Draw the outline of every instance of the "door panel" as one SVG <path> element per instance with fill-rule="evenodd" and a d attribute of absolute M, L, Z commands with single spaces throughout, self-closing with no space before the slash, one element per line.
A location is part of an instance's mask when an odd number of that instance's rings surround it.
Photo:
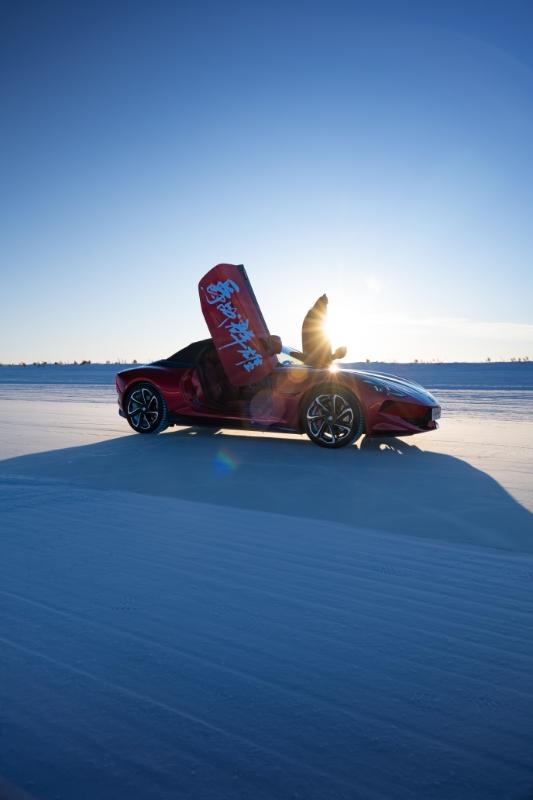
<path fill-rule="evenodd" d="M 222 365 L 231 384 L 237 387 L 249 385 L 260 381 L 271 373 L 277 364 L 276 356 L 268 355 L 267 342 L 269 332 L 243 265 L 219 264 L 209 271 L 199 282 L 199 292 L 202 310 Z"/>

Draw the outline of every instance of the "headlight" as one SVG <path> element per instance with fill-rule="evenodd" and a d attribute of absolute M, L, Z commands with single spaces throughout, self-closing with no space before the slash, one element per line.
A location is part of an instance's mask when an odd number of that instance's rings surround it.
<path fill-rule="evenodd" d="M 373 380 L 363 378 L 362 381 L 368 385 L 378 393 L 387 394 L 387 389 L 384 383 L 379 383 Z"/>
<path fill-rule="evenodd" d="M 408 397 L 413 394 L 393 385 L 388 385 L 388 391 L 389 395 L 399 397 Z"/>
<path fill-rule="evenodd" d="M 409 393 L 400 388 L 396 385 L 383 380 L 363 378 L 363 381 L 378 393 L 390 396 L 401 397 L 408 397 Z"/>

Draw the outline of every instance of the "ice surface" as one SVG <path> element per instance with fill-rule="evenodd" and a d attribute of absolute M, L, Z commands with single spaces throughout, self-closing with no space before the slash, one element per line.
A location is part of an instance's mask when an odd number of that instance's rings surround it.
<path fill-rule="evenodd" d="M 412 799 L 524 800 L 533 793 L 533 451 L 532 392 L 508 382 L 490 390 L 455 386 L 440 390 L 445 416 L 439 432 L 377 445 L 365 439 L 346 451 L 324 452 L 301 437 L 174 429 L 156 438 L 134 435 L 118 415 L 108 380 L 57 381 L 53 368 L 50 380 L 3 381 L 0 393 L 0 798 L 158 800 Z"/>

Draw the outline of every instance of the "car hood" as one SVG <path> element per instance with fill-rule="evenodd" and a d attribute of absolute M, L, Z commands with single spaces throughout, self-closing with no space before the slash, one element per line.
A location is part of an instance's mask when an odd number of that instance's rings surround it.
<path fill-rule="evenodd" d="M 385 385 L 391 388 L 393 394 L 395 389 L 400 393 L 405 393 L 424 402 L 429 402 L 436 405 L 437 401 L 431 393 L 419 384 L 414 381 L 396 376 L 383 373 L 363 370 L 347 367 L 340 365 L 338 371 L 343 373 L 352 375 L 367 384 L 377 386 Z"/>

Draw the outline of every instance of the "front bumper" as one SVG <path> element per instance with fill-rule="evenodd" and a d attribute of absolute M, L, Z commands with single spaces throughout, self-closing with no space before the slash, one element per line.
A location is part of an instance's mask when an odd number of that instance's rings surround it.
<path fill-rule="evenodd" d="M 407 401 L 387 399 L 382 405 L 376 420 L 372 427 L 371 433 L 403 435 L 432 431 L 438 428 L 437 420 L 442 416 L 440 406 L 429 406 Z"/>

